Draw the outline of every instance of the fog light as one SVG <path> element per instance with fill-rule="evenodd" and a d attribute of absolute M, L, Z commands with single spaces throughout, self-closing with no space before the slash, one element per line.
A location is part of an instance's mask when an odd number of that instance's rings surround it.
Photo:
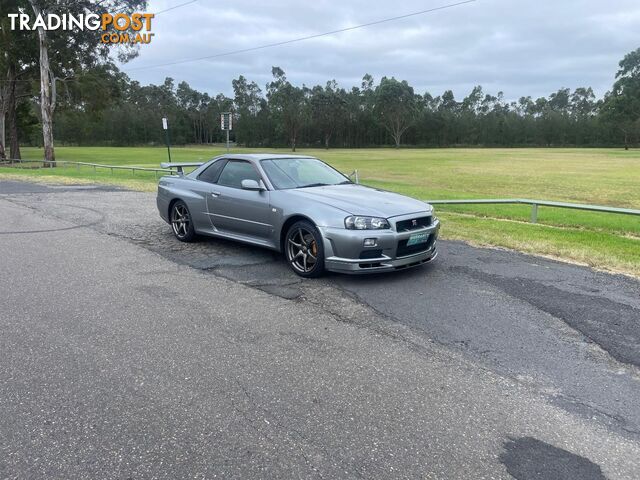
<path fill-rule="evenodd" d="M 377 239 L 375 238 L 367 238 L 365 239 L 364 240 L 364 247 L 375 247 L 377 244 Z"/>

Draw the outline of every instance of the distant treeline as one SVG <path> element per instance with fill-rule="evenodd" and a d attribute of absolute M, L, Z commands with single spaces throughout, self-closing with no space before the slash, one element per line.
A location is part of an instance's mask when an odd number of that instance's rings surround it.
<path fill-rule="evenodd" d="M 220 113 L 230 111 L 234 113 L 234 129 L 230 137 L 239 144 L 252 147 L 310 146 L 317 147 L 362 147 L 396 145 L 440 147 L 459 146 L 620 146 L 638 143 L 640 128 L 640 48 L 624 57 L 610 92 L 598 100 L 591 88 L 561 89 L 544 98 L 523 97 L 516 101 L 506 102 L 501 91 L 492 96 L 477 85 L 465 98 L 456 99 L 450 89 L 439 96 L 418 93 L 405 81 L 384 77 L 377 83 L 369 74 L 363 77 L 361 85 L 347 90 L 331 80 L 323 86 L 295 86 L 288 81 L 284 71 L 277 67 L 272 68 L 273 80 L 263 88 L 241 76 L 232 81 L 234 96 L 230 98 L 222 94 L 214 96 L 194 90 L 185 82 L 177 83 L 169 77 L 160 85 L 143 85 L 131 80 L 112 65 L 82 76 L 58 89 L 58 108 L 55 115 L 54 130 L 57 144 L 130 146 L 165 143 L 160 118 L 168 116 L 172 144 L 203 144 L 223 142 L 226 136 L 220 129 Z M 21 123 L 25 139 L 34 144 L 41 142 L 35 98 L 30 109 L 24 107 L 17 113 L 27 119 Z"/>

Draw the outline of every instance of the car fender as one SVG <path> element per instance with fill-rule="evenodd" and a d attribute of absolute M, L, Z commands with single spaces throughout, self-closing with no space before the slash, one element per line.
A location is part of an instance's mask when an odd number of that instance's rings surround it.
<path fill-rule="evenodd" d="M 287 232 L 283 232 L 283 227 L 296 217 L 305 218 L 318 227 L 344 228 L 344 220 L 350 213 L 338 208 L 322 202 L 294 202 L 295 198 L 286 194 L 286 191 L 271 191 L 271 206 L 275 217 L 273 222 L 274 234 L 273 241 L 275 245 L 281 246 L 282 236 Z"/>
<path fill-rule="evenodd" d="M 169 207 L 174 200 L 181 200 L 185 202 L 193 214 L 202 211 L 206 211 L 206 199 L 203 194 L 192 190 L 190 184 L 194 180 L 172 177 L 162 177 L 159 182 L 158 186 L 157 201 L 158 209 L 161 216 L 165 221 L 169 222 Z"/>

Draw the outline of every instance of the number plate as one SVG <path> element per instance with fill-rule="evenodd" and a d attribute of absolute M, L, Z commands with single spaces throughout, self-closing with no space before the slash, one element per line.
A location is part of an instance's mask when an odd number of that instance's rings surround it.
<path fill-rule="evenodd" d="M 424 233 L 420 233 L 412 234 L 409 238 L 407 244 L 407 246 L 411 246 L 423 243 L 426 243 L 428 240 L 429 234 L 425 232 Z"/>

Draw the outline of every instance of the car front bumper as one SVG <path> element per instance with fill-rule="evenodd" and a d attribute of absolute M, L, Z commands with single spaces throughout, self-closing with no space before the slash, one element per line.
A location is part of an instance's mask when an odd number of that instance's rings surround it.
<path fill-rule="evenodd" d="M 436 247 L 440 223 L 435 217 L 431 224 L 427 227 L 401 232 L 395 231 L 395 222 L 392 222 L 392 228 L 387 230 L 353 230 L 325 227 L 319 227 L 320 232 L 323 236 L 325 251 L 325 268 L 330 271 L 354 274 L 361 274 L 393 271 L 421 265 L 433 261 L 437 255 Z M 403 246 L 412 235 L 423 233 L 428 235 L 427 241 L 409 249 Z M 376 245 L 371 247 L 364 247 L 364 239 L 376 239 Z M 412 218 L 411 215 L 397 218 L 399 219 Z"/>

